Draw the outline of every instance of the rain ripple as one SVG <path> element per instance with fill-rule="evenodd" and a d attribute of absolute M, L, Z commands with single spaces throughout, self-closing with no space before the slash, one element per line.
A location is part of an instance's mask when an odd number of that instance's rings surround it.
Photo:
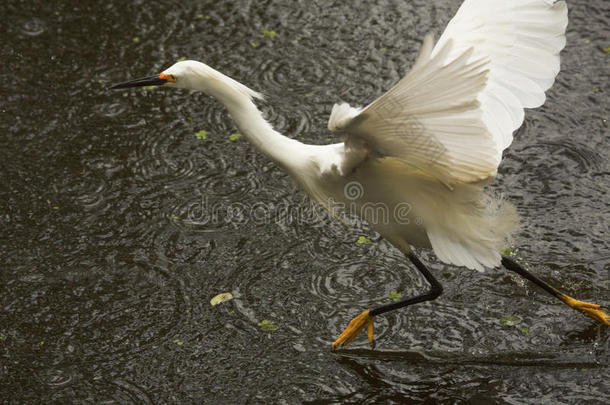
<path fill-rule="evenodd" d="M 42 20 L 38 18 L 34 18 L 22 24 L 21 31 L 22 33 L 31 37 L 38 36 L 45 32 L 47 28 L 47 24 Z"/>

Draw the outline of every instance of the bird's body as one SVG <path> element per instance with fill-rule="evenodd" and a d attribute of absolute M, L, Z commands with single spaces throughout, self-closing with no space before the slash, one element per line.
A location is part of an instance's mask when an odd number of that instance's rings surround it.
<path fill-rule="evenodd" d="M 485 187 L 496 176 L 503 152 L 512 142 L 513 132 L 522 125 L 525 109 L 544 104 L 546 90 L 551 87 L 559 70 L 559 54 L 565 45 L 567 10 L 565 2 L 549 0 L 465 0 L 435 45 L 431 34 L 425 38 L 417 60 L 408 74 L 386 93 L 364 108 L 355 108 L 343 103 L 334 105 L 327 126 L 341 141 L 328 145 L 307 145 L 278 133 L 264 118 L 254 102 L 261 94 L 198 61 L 177 62 L 158 76 L 119 84 L 115 88 L 134 87 L 152 83 L 203 91 L 224 104 L 240 130 L 255 147 L 279 165 L 316 201 L 331 211 L 344 209 L 365 219 L 382 236 L 407 255 L 433 285 L 436 281 L 411 254 L 411 246 L 431 248 L 442 262 L 480 270 L 502 265 L 512 269 L 513 263 L 499 254 L 518 225 L 518 216 L 510 204 L 486 191 Z M 363 313 L 363 318 L 372 325 L 372 316 L 384 311 Z M 559 292 L 556 296 L 566 302 Z"/>
<path fill-rule="evenodd" d="M 517 224 L 517 217 L 512 208 L 485 194 L 483 187 L 489 178 L 448 185 L 431 174 L 395 157 L 384 157 L 366 149 L 364 145 L 353 146 L 346 142 L 327 145 L 308 145 L 281 135 L 265 120 L 252 99 L 257 93 L 230 85 L 222 87 L 226 80 L 219 80 L 214 89 L 205 89 L 224 102 L 239 128 L 251 143 L 285 170 L 312 198 L 331 211 L 343 209 L 368 221 L 374 229 L 403 252 L 410 252 L 410 246 L 433 248 L 430 235 L 437 238 L 458 239 L 459 243 L 455 251 L 449 250 L 442 258 L 451 263 L 481 269 L 483 264 L 492 267 L 499 265 L 500 256 L 499 252 L 508 233 Z M 210 74 L 210 68 L 198 62 L 189 61 L 180 68 L 187 67 L 195 72 Z M 215 77 L 222 78 L 220 72 L 214 72 Z"/>

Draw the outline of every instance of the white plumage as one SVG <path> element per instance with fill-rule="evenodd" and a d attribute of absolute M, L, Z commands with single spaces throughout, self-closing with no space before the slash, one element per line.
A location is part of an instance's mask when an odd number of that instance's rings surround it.
<path fill-rule="evenodd" d="M 565 45 L 565 31 L 567 24 L 567 7 L 565 3 L 540 0 L 465 0 L 435 46 L 430 35 L 425 38 L 418 58 L 411 71 L 388 92 L 363 109 L 352 108 L 345 104 L 334 105 L 329 122 L 329 129 L 344 136 L 345 144 L 355 151 L 364 147 L 376 161 L 363 164 L 387 175 L 387 170 L 398 170 L 402 175 L 393 180 L 400 189 L 385 192 L 402 193 L 401 199 L 412 204 L 414 216 L 422 221 L 430 245 L 442 261 L 479 270 L 500 265 L 499 251 L 517 226 L 518 218 L 512 206 L 484 193 L 482 187 L 495 176 L 504 150 L 512 142 L 513 132 L 522 125 L 525 108 L 539 107 L 545 100 L 545 91 L 552 85 L 559 70 L 559 54 Z M 422 237 L 415 238 L 393 228 L 407 244 L 422 244 Z M 385 182 L 384 177 L 368 178 L 369 182 Z M 384 235 L 384 227 L 372 225 Z M 356 169 L 353 176 L 363 180 Z M 379 195 L 370 195 L 371 201 L 378 199 Z"/>
<path fill-rule="evenodd" d="M 368 221 L 374 229 L 403 252 L 409 252 L 411 245 L 432 248 L 441 261 L 478 270 L 499 265 L 501 258 L 499 252 L 518 225 L 518 217 L 511 205 L 485 192 L 483 187 L 494 179 L 503 151 L 510 145 L 514 132 L 523 122 L 524 108 L 540 107 L 559 70 L 559 54 L 565 43 L 567 8 L 564 1 L 532 0 L 465 0 L 435 45 L 431 35 L 425 38 L 417 60 L 408 74 L 386 93 L 364 108 L 355 108 L 343 103 L 333 107 L 327 127 L 341 138 L 341 142 L 326 146 L 307 145 L 278 134 L 263 117 L 253 102 L 260 94 L 200 62 L 186 61 L 177 63 L 155 78 L 151 83 L 204 91 L 220 100 L 227 108 L 240 129 L 255 146 L 285 169 L 314 199 L 329 209 L 335 209 L 337 202 Z M 118 88 L 140 86 L 149 82 L 137 80 L 114 86 Z M 347 186 L 359 186 L 356 196 L 347 192 Z"/>

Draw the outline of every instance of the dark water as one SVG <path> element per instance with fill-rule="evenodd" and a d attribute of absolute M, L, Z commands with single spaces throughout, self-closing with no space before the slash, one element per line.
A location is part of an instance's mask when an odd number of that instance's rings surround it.
<path fill-rule="evenodd" d="M 149 90 L 110 92 L 105 88 L 112 83 L 157 72 L 183 57 L 201 60 L 268 95 L 263 108 L 274 125 L 285 134 L 313 143 L 328 143 L 326 121 L 332 104 L 341 99 L 357 104 L 368 102 L 393 84 L 411 65 L 426 31 L 440 32 L 461 1 L 282 2 L 118 1 L 91 2 L 5 1 L 0 9 L 1 146 L 0 151 L 0 403 L 511 403 L 608 404 L 610 368 L 610 332 L 500 269 L 482 274 L 438 263 L 429 252 L 420 252 L 446 288 L 440 300 L 376 318 L 377 350 L 370 350 L 363 334 L 344 352 L 332 354 L 328 347 L 350 318 L 366 307 L 385 302 L 392 289 L 413 296 L 426 286 L 397 251 L 362 225 L 348 227 L 312 215 L 307 198 L 293 187 L 290 179 L 243 140 L 228 139 L 236 130 L 222 106 L 208 97 L 183 91 Z M 571 2 L 568 41 L 561 72 L 544 108 L 529 112 L 502 164 L 496 184 L 517 207 L 525 223 L 515 242 L 519 259 L 545 279 L 574 296 L 610 306 L 610 276 L 608 122 L 610 5 L 608 1 Z M 233 292 L 233 300 L 213 308 L 208 301 L 221 292 Z M 263 204 L 257 221 L 247 212 L 255 203 Z M 373 244 L 357 244 L 362 234 L 373 240 Z M 258 326 L 263 319 L 273 324 L 275 331 Z M 262 30 L 275 30 L 275 38 L 263 37 Z M 209 131 L 205 140 L 194 136 L 200 130 Z M 515 325 L 501 322 L 512 315 Z"/>

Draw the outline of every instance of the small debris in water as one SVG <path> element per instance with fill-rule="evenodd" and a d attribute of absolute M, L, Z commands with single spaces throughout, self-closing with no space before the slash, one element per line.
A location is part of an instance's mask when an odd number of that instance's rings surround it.
<path fill-rule="evenodd" d="M 226 292 L 217 295 L 210 300 L 210 305 L 215 306 L 230 300 L 234 298 L 230 292 Z"/>
<path fill-rule="evenodd" d="M 395 290 L 393 290 L 389 293 L 388 298 L 394 301 L 398 301 L 402 296 L 402 293 Z"/>
<path fill-rule="evenodd" d="M 263 30 L 262 32 L 264 37 L 270 38 L 274 38 L 276 36 L 276 32 L 272 30 Z"/>
<path fill-rule="evenodd" d="M 508 326 L 514 326 L 519 320 L 519 319 L 511 315 L 511 316 L 501 318 L 501 323 Z"/>
<path fill-rule="evenodd" d="M 276 330 L 276 327 L 268 320 L 264 319 L 258 323 L 258 326 L 260 326 L 262 330 L 271 331 L 272 331 Z"/>
<path fill-rule="evenodd" d="M 364 236 L 360 236 L 357 241 L 357 244 L 370 244 L 372 243 L 370 239 L 369 239 Z"/>
<path fill-rule="evenodd" d="M 510 248 L 504 248 L 506 249 L 502 249 L 500 252 L 502 255 L 509 256 L 513 255 L 513 250 Z"/>

